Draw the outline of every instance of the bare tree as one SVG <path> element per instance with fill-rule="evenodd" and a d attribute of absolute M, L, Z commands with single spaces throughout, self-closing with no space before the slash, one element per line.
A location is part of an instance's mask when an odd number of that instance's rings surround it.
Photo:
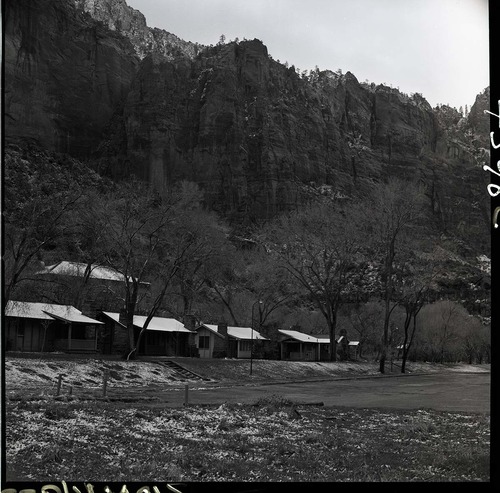
<path fill-rule="evenodd" d="M 400 290 L 400 300 L 399 304 L 404 307 L 405 311 L 404 331 L 404 335 L 402 343 L 402 356 L 401 373 L 405 373 L 408 356 L 414 340 L 417 329 L 417 317 L 420 311 L 428 300 L 428 297 L 430 288 L 429 281 L 417 278 L 414 272 L 413 276 L 405 279 L 404 285 Z"/>
<path fill-rule="evenodd" d="M 323 315 L 329 328 L 330 346 L 330 361 L 336 361 L 336 340 L 335 336 L 338 312 L 343 303 L 355 296 L 362 276 L 362 253 L 361 242 L 357 232 L 354 208 L 342 211 L 334 208 L 332 202 L 320 202 L 287 217 L 281 218 L 268 227 L 264 235 L 264 242 L 282 268 L 307 294 Z"/>
<path fill-rule="evenodd" d="M 460 360 L 463 356 L 463 345 L 467 330 L 473 319 L 464 307 L 454 301 L 446 300 L 441 300 L 424 307 L 421 312 L 420 319 L 421 326 L 418 336 L 420 344 L 420 357 L 432 361 L 441 363 Z"/>
<path fill-rule="evenodd" d="M 279 266 L 271 255 L 263 249 L 256 249 L 244 255 L 244 261 L 246 265 L 242 280 L 245 288 L 248 292 L 250 297 L 261 302 L 256 305 L 256 318 L 259 327 L 264 326 L 269 320 L 273 313 L 284 303 L 291 299 L 292 295 L 290 284 L 287 278 L 281 275 Z"/>
<path fill-rule="evenodd" d="M 226 261 L 233 253 L 233 249 L 228 240 L 228 228 L 215 213 L 207 211 L 202 204 L 202 192 L 196 184 L 182 181 L 177 191 L 179 199 L 176 206 L 179 217 L 182 217 L 182 221 L 177 221 L 175 229 L 177 238 L 190 244 L 186 253 L 190 257 L 179 264 L 174 281 L 178 290 L 178 295 L 182 299 L 181 315 L 191 314 L 194 302 L 218 276 Z"/>
<path fill-rule="evenodd" d="M 347 319 L 350 326 L 358 335 L 359 343 L 359 357 L 361 358 L 364 351 L 368 348 L 374 348 L 378 347 L 377 326 L 383 315 L 383 307 L 379 301 L 373 301 L 363 304 L 356 304 L 356 306 L 350 308 L 347 315 Z"/>
<path fill-rule="evenodd" d="M 168 231 L 176 217 L 172 201 L 162 198 L 142 184 L 134 182 L 124 184 L 114 193 L 109 195 L 105 205 L 101 211 L 101 219 L 107 233 L 102 240 L 102 249 L 106 264 L 123 275 L 124 297 L 124 307 L 130 350 L 135 352 L 136 348 L 133 319 L 141 294 L 141 290 L 152 277 L 160 272 L 168 279 L 173 275 L 171 270 L 176 268 L 175 258 L 170 264 Z M 168 264 L 170 268 L 163 274 L 163 270 Z"/>
<path fill-rule="evenodd" d="M 5 159 L 4 201 L 3 218 L 4 232 L 3 268 L 4 274 L 4 284 L 3 309 L 21 283 L 29 278 L 26 274 L 34 270 L 41 259 L 45 250 L 55 249 L 62 238 L 73 235 L 74 225 L 68 219 L 72 210 L 76 208 L 83 194 L 82 188 L 69 174 L 38 164 L 33 171 L 29 162 L 23 159 L 16 159 L 10 155 Z"/>
<path fill-rule="evenodd" d="M 384 303 L 384 319 L 382 339 L 382 348 L 379 368 L 381 373 L 385 373 L 385 364 L 387 356 L 389 337 L 390 317 L 397 303 L 394 299 L 394 285 L 395 263 L 397 255 L 401 255 L 410 242 L 409 230 L 421 216 L 423 204 L 422 200 L 423 194 L 422 188 L 412 182 L 408 182 L 392 177 L 386 184 L 379 184 L 375 186 L 367 201 L 366 216 L 366 239 L 380 265 L 382 288 L 382 296 Z"/>
<path fill-rule="evenodd" d="M 225 240 L 225 232 L 213 214 L 204 211 L 200 205 L 200 198 L 196 199 L 196 190 L 184 184 L 162 197 L 142 183 L 126 183 L 116 193 L 109 197 L 102 214 L 106 232 L 102 247 L 107 264 L 123 275 L 124 295 L 124 311 L 129 340 L 129 352 L 126 359 L 136 357 L 139 347 L 152 319 L 163 306 L 164 301 L 171 295 L 180 295 L 183 300 L 184 312 L 190 311 L 195 293 L 205 281 L 209 264 L 224 252 L 222 246 Z M 133 318 L 140 303 L 146 315 L 146 320 L 136 340 Z M 147 284 L 151 286 L 146 299 L 143 287 Z"/>

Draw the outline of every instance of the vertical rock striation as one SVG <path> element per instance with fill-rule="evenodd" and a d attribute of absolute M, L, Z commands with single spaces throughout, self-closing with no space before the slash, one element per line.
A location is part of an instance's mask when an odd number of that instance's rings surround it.
<path fill-rule="evenodd" d="M 121 36 L 115 36 L 107 29 L 81 14 L 69 2 L 62 0 L 17 0 L 8 4 L 5 11 L 5 140 L 32 140 L 52 150 L 69 153 L 85 159 L 95 150 L 112 115 L 125 99 L 139 62 L 129 41 Z"/>
<path fill-rule="evenodd" d="M 315 70 L 305 76 L 271 58 L 265 45 L 257 39 L 208 47 L 184 41 L 166 31 L 149 28 L 143 15 L 120 0 L 19 0 L 8 4 L 5 15 L 5 136 L 7 141 L 30 139 L 47 148 L 93 161 L 96 169 L 117 179 L 135 174 L 163 191 L 179 180 L 196 181 L 203 189 L 208 206 L 238 221 L 263 219 L 294 208 L 310 199 L 311 194 L 328 194 L 339 200 L 368 190 L 372 182 L 393 175 L 413 177 L 426 185 L 433 216 L 443 229 L 460 227 L 460 211 L 470 215 L 479 228 L 487 214 L 482 188 L 486 179 L 480 165 L 488 156 L 488 119 L 483 117 L 481 108 L 488 104 L 489 92 L 481 94 L 466 119 L 449 107 L 432 108 L 420 94 L 408 95 L 384 85 L 359 83 L 354 75 Z"/>

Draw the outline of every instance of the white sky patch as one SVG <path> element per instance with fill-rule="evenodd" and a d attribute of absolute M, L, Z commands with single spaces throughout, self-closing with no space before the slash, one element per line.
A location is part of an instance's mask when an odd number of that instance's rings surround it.
<path fill-rule="evenodd" d="M 406 93 L 421 92 L 431 105 L 446 104 L 457 107 L 473 104 L 476 95 L 489 85 L 489 59 L 488 0 L 415 0 L 409 1 L 387 0 L 257 0 L 247 1 L 221 0 L 127 0 L 128 5 L 144 13 L 149 26 L 164 29 L 185 40 L 206 44 L 216 44 L 223 33 L 227 41 L 237 38 L 262 39 L 272 57 L 304 70 L 314 69 L 317 64 L 322 69 L 350 71 L 361 81 L 391 84 Z"/>

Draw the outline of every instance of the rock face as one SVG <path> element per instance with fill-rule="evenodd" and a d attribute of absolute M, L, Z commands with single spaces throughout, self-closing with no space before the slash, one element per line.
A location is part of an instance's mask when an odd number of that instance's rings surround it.
<path fill-rule="evenodd" d="M 203 45 L 185 41 L 172 34 L 160 29 L 147 27 L 145 16 L 140 12 L 128 6 L 124 0 L 73 0 L 74 5 L 79 9 L 87 13 L 94 19 L 101 22 L 110 30 L 119 33 L 129 39 L 140 59 L 151 53 L 155 53 L 168 59 L 183 55 L 192 58 L 199 52 Z"/>
<path fill-rule="evenodd" d="M 117 155 L 134 163 L 134 173 L 162 188 L 178 180 L 196 181 L 202 184 L 211 205 L 220 206 L 223 210 L 268 217 L 299 204 L 310 187 L 327 185 L 334 192 L 351 194 L 353 187 L 400 168 L 403 174 L 422 153 L 435 151 L 438 137 L 438 122 L 429 105 L 400 97 L 396 91 L 380 85 L 371 92 L 362 87 L 351 73 L 338 77 L 329 72 L 318 73 L 314 82 L 299 77 L 293 68 L 287 68 L 270 58 L 264 45 L 258 39 L 237 44 L 233 43 L 205 50 L 193 62 L 182 59 L 171 62 L 151 56 L 145 58 L 128 95 L 122 116 L 122 143 L 115 141 L 106 159 L 111 160 Z"/>
<path fill-rule="evenodd" d="M 6 140 L 31 139 L 46 147 L 80 157 L 88 157 L 116 109 L 122 104 L 128 92 L 139 62 L 129 41 L 121 36 L 117 36 L 85 15 L 81 14 L 65 0 L 18 0 L 8 3 L 5 12 L 5 130 Z"/>
<path fill-rule="evenodd" d="M 479 165 L 488 155 L 488 118 L 483 118 L 481 106 L 488 105 L 489 93 L 480 94 L 467 119 L 448 107 L 432 108 L 420 94 L 409 96 L 384 85 L 360 84 L 354 75 L 319 70 L 302 77 L 293 69 L 273 60 L 262 41 L 256 40 L 206 47 L 183 41 L 172 34 L 147 27 L 144 16 L 121 0 L 19 0 L 8 4 L 5 17 L 5 88 L 6 140 L 34 139 L 47 148 L 91 160 L 98 170 L 117 179 L 133 173 L 163 190 L 180 180 L 196 181 L 203 188 L 208 206 L 238 221 L 267 218 L 303 203 L 313 193 L 325 193 L 340 199 L 368 189 L 373 181 L 392 175 L 413 176 L 425 183 L 434 217 L 446 232 L 472 224 L 471 237 L 490 223 L 486 187 L 488 178 Z"/>

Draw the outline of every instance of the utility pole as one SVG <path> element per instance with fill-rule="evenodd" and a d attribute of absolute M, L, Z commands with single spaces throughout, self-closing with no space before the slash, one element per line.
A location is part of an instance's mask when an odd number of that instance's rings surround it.
<path fill-rule="evenodd" d="M 253 363 L 253 342 L 254 322 L 254 309 L 257 304 L 262 304 L 262 300 L 258 300 L 252 305 L 252 309 L 251 330 L 251 340 L 250 361 L 250 375 L 252 375 Z"/>

